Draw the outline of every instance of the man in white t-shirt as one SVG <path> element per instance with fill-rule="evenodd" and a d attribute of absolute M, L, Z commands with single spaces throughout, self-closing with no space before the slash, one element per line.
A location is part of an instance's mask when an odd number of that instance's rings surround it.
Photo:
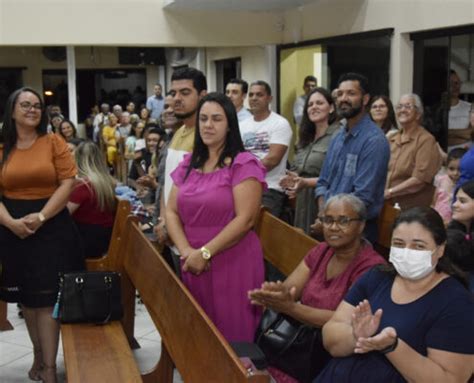
<path fill-rule="evenodd" d="M 257 81 L 251 84 L 249 94 L 249 104 L 253 117 L 243 121 L 240 125 L 241 134 L 245 149 L 249 151 L 259 158 L 261 162 L 267 169 L 266 181 L 269 189 L 263 194 L 263 205 L 267 207 L 275 216 L 280 217 L 285 199 L 285 195 L 282 189 L 279 185 L 280 178 L 285 175 L 289 148 L 292 136 L 292 130 L 289 123 L 286 119 L 270 110 L 269 106 L 272 100 L 270 85 L 263 81 Z"/>
<path fill-rule="evenodd" d="M 471 136 L 472 138 L 472 131 L 473 127 L 470 126 L 470 119 L 471 103 L 465 101 L 460 99 L 461 87 L 461 80 L 457 73 L 453 69 L 450 72 L 450 106 L 448 122 L 448 150 L 458 147 L 462 147 L 469 148 L 472 143 Z"/>

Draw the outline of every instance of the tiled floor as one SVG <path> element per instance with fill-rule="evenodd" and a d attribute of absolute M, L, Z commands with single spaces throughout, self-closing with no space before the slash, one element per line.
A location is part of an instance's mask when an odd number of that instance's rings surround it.
<path fill-rule="evenodd" d="M 24 320 L 18 317 L 18 311 L 16 305 L 8 304 L 8 318 L 14 327 L 14 331 L 0 332 L 0 383 L 16 383 L 31 382 L 27 376 L 27 372 L 31 366 L 33 358 L 32 346 L 28 336 Z M 142 348 L 133 351 L 141 372 L 151 369 L 158 361 L 161 350 L 160 336 L 150 318 L 145 307 L 141 304 L 137 304 L 135 324 L 135 336 Z M 60 341 L 57 363 L 59 383 L 65 382 L 65 374 L 61 343 Z M 182 380 L 177 372 L 175 371 L 174 383 L 182 383 Z"/>

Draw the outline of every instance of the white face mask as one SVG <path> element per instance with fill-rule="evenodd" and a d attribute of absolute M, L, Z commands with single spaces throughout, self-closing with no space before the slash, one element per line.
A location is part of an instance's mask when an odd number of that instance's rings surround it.
<path fill-rule="evenodd" d="M 390 253 L 389 260 L 393 265 L 400 276 L 407 279 L 416 280 L 423 278 L 432 272 L 436 265 L 432 265 L 432 255 L 435 251 L 425 250 L 415 250 L 407 248 L 392 247 Z"/>

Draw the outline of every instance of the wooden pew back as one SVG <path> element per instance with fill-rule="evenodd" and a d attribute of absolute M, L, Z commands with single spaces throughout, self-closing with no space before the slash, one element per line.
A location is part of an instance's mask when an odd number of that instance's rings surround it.
<path fill-rule="evenodd" d="M 400 210 L 395 208 L 389 203 L 385 203 L 380 214 L 377 222 L 378 228 L 378 235 L 377 244 L 385 249 L 389 249 L 391 245 L 391 240 L 393 228 L 394 223 L 400 213 Z"/>
<path fill-rule="evenodd" d="M 131 205 L 129 201 L 125 200 L 118 200 L 117 208 L 113 228 L 112 234 L 108 250 L 106 254 L 99 258 L 86 258 L 86 269 L 89 271 L 107 271 L 109 270 L 123 272 L 123 267 L 118 258 L 118 251 L 123 243 L 123 233 L 127 221 L 127 217 L 131 214 Z M 122 300 L 124 308 L 124 315 L 121 321 L 130 346 L 135 349 L 139 346 L 134 337 L 135 305 L 135 289 L 126 276 L 122 277 Z"/>
<path fill-rule="evenodd" d="M 121 258 L 123 262 L 125 271 L 138 291 L 152 319 L 162 338 L 162 356 L 154 372 L 149 374 L 155 379 L 144 377 L 144 381 L 172 382 L 172 363 L 174 362 L 185 382 L 269 382 L 269 377 L 259 372 L 251 376 L 244 367 L 229 345 L 186 288 L 135 224 L 129 218 L 126 228 L 124 237 L 126 246 L 122 247 Z"/>
<path fill-rule="evenodd" d="M 262 206 L 259 217 L 255 226 L 255 230 L 261 242 L 264 254 L 264 258 L 284 274 L 289 275 L 301 261 L 311 248 L 316 246 L 319 242 L 305 234 L 303 231 L 287 224 L 273 215 Z"/>
<path fill-rule="evenodd" d="M 90 271 L 116 270 L 118 266 L 116 261 L 117 251 L 120 247 L 121 243 L 121 235 L 125 225 L 127 217 L 131 212 L 131 206 L 129 201 L 125 200 L 118 200 L 111 239 L 107 253 L 103 256 L 99 258 L 86 258 L 86 268 Z"/>

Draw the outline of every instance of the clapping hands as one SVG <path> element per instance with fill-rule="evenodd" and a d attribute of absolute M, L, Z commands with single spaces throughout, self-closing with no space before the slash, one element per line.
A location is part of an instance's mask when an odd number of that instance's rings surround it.
<path fill-rule="evenodd" d="M 248 292 L 248 296 L 252 304 L 264 306 L 278 312 L 289 313 L 296 302 L 296 287 L 287 288 L 281 281 L 277 282 L 264 282 L 260 289 L 255 289 Z"/>
<path fill-rule="evenodd" d="M 396 342 L 397 335 L 396 330 L 392 327 L 387 327 L 380 331 L 378 334 L 374 335 L 378 330 L 383 312 L 382 309 L 378 309 L 373 315 L 371 307 L 368 301 L 364 300 L 357 305 L 353 314 L 352 315 L 352 322 L 353 334 L 356 341 L 354 352 L 359 354 L 383 350 Z"/>

